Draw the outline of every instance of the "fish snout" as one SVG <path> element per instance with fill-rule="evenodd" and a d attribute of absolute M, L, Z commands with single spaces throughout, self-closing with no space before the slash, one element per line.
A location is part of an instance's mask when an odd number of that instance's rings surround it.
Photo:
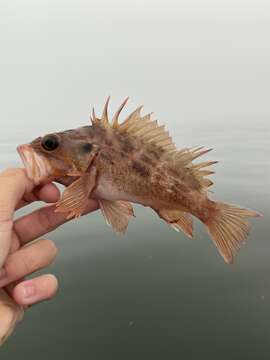
<path fill-rule="evenodd" d="M 17 149 L 26 170 L 27 175 L 29 179 L 33 181 L 36 186 L 46 181 L 51 174 L 52 168 L 48 160 L 41 155 L 37 154 L 33 149 L 30 144 L 18 145 Z"/>

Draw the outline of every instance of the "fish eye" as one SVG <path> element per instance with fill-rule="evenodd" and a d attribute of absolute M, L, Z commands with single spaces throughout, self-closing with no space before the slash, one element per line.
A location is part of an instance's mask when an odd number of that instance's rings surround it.
<path fill-rule="evenodd" d="M 59 141 L 57 136 L 55 135 L 47 135 L 42 138 L 41 145 L 43 148 L 44 149 L 48 151 L 52 151 L 56 149 L 59 145 Z"/>
<path fill-rule="evenodd" d="M 92 151 L 93 145 L 90 143 L 84 143 L 82 146 L 82 148 L 83 152 L 87 153 Z"/>

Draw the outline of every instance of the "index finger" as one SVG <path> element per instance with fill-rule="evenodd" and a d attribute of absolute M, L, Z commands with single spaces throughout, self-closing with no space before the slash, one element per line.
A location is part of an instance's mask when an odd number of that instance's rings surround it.
<path fill-rule="evenodd" d="M 13 226 L 14 234 L 22 246 L 23 245 L 32 241 L 37 238 L 44 235 L 70 220 L 72 219 L 67 219 L 66 213 L 55 213 L 55 206 L 53 205 L 51 206 L 46 206 L 39 209 L 35 210 L 30 214 L 24 216 L 20 218 L 15 221 Z M 88 199 L 88 203 L 83 214 L 84 215 L 94 211 L 98 209 L 98 204 L 96 200 L 92 199 Z"/>

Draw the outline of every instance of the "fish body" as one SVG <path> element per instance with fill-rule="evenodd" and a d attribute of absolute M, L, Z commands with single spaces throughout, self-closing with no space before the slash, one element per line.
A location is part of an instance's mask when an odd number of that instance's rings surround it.
<path fill-rule="evenodd" d="M 197 217 L 206 225 L 209 233 L 223 258 L 228 263 L 232 263 L 234 255 L 244 241 L 248 233 L 249 225 L 245 218 L 259 216 L 255 211 L 213 201 L 208 196 L 208 188 L 213 182 L 206 177 L 214 173 L 208 168 L 217 161 L 194 163 L 194 160 L 211 150 L 200 147 L 194 148 L 177 149 L 167 131 L 151 118 L 151 113 L 141 117 L 141 106 L 133 112 L 119 125 L 119 115 L 127 100 L 123 102 L 110 122 L 108 116 L 108 99 L 105 105 L 101 118 L 97 118 L 94 112 L 91 119 L 92 125 L 39 137 L 29 144 L 19 146 L 18 150 L 26 167 L 28 176 L 37 184 L 52 181 L 71 184 L 65 190 L 61 199 L 57 204 L 57 212 L 67 212 L 67 217 L 79 217 L 83 212 L 88 198 L 92 197 L 98 200 L 103 214 L 107 222 L 118 232 L 125 232 L 130 218 L 134 215 L 131 203 L 137 203 L 151 208 L 164 220 L 177 231 L 181 230 L 191 238 L 193 232 L 192 216 Z"/>
<path fill-rule="evenodd" d="M 145 206 L 156 208 L 173 208 L 185 211 L 195 210 L 200 208 L 199 203 L 206 200 L 206 192 L 200 192 L 201 185 L 193 176 L 188 169 L 182 168 L 177 168 L 174 163 L 174 159 L 166 154 L 165 151 L 151 144 L 145 144 L 142 140 L 131 137 L 126 134 L 122 134 L 112 129 L 101 129 L 95 125 L 82 128 L 77 130 L 82 136 L 85 141 L 94 142 L 99 144 L 98 156 L 95 161 L 95 165 L 98 173 L 97 185 L 91 196 L 98 199 L 115 200 L 123 200 L 141 204 Z"/>

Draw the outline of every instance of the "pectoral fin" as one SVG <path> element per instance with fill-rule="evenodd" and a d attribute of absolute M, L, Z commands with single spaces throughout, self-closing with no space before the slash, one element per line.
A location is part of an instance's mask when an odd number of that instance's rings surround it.
<path fill-rule="evenodd" d="M 126 230 L 130 217 L 134 216 L 133 208 L 131 204 L 129 202 L 121 201 L 112 201 L 101 199 L 103 200 L 99 200 L 99 202 L 100 208 L 106 220 L 107 224 L 112 226 L 113 230 L 118 233 L 124 233 Z"/>
<path fill-rule="evenodd" d="M 84 210 L 87 204 L 87 201 L 96 184 L 96 170 L 94 167 L 91 172 L 83 174 L 80 178 L 74 181 L 71 185 L 67 187 L 63 193 L 62 197 L 56 204 L 56 212 L 68 212 L 67 219 L 74 217 L 76 218 L 80 217 Z"/>
<path fill-rule="evenodd" d="M 173 228 L 177 231 L 182 230 L 188 237 L 192 237 L 193 233 L 193 229 L 192 218 L 190 214 L 178 210 L 166 209 L 162 209 L 160 210 L 155 210 L 160 217 L 164 220 Z"/>

